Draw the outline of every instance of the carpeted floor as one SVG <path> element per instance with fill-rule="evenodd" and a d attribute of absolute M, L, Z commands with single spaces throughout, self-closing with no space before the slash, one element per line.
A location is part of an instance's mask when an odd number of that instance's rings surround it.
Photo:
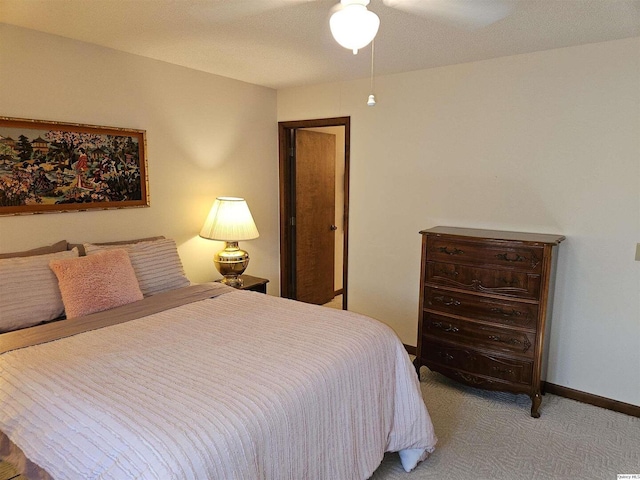
<path fill-rule="evenodd" d="M 387 454 L 382 464 L 373 476 L 373 480 L 616 480 L 616 474 L 640 474 L 640 419 L 549 394 L 543 398 L 540 419 L 530 418 L 530 401 L 527 396 L 483 391 L 462 386 L 422 367 L 422 391 L 439 439 L 435 452 L 412 472 L 407 474 L 402 470 L 397 454 Z M 15 473 L 4 469 L 0 461 L 0 480 L 12 478 Z"/>
<path fill-rule="evenodd" d="M 421 371 L 421 388 L 439 440 L 435 453 L 408 475 L 401 468 L 397 454 L 387 454 L 382 464 L 373 476 L 371 480 L 534 480 L 616 480 L 616 474 L 640 474 L 640 419 L 549 394 L 543 397 L 540 419 L 535 419 L 529 416 L 531 403 L 528 396 L 484 391 L 463 386 L 423 367 Z"/>

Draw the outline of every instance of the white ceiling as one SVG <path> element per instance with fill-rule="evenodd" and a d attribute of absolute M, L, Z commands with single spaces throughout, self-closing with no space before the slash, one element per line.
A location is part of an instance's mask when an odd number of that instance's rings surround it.
<path fill-rule="evenodd" d="M 365 78 L 370 75 L 371 47 L 366 47 L 356 56 L 336 44 L 329 31 L 328 20 L 332 8 L 339 0 L 0 0 L 0 22 L 71 38 L 224 76 L 274 88 Z M 372 0 L 369 9 L 379 14 L 381 25 L 375 44 L 375 75 L 396 73 L 569 46 L 640 36 L 640 0 L 417 0 L 413 2 L 430 9 L 430 2 L 452 2 L 476 8 L 490 8 L 495 1 L 506 3 L 513 8 L 508 16 L 484 28 L 468 28 L 461 24 L 446 22 L 434 14 L 416 15 L 386 6 L 379 0 Z"/>

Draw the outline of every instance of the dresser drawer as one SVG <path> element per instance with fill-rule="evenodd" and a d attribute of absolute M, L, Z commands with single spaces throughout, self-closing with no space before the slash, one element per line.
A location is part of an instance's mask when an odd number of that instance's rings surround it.
<path fill-rule="evenodd" d="M 530 386 L 526 384 L 511 382 L 507 382 L 503 380 L 492 377 L 469 373 L 462 370 L 451 368 L 438 364 L 432 364 L 428 366 L 431 370 L 439 372 L 448 377 L 476 388 L 481 388 L 489 390 L 508 391 L 515 393 L 520 393 L 529 394 L 531 390 Z"/>
<path fill-rule="evenodd" d="M 423 325 L 422 334 L 433 338 L 437 338 L 451 342 L 476 346 L 510 354 L 515 354 L 528 358 L 533 358 L 535 346 L 535 333 L 527 331 L 521 331 L 475 323 L 470 321 L 447 317 L 425 312 L 423 318 Z"/>
<path fill-rule="evenodd" d="M 460 293 L 434 287 L 424 286 L 424 309 L 434 313 L 452 314 L 477 320 L 481 320 L 505 325 L 523 327 L 534 330 L 537 325 L 538 308 L 537 304 L 513 301 L 506 299 L 499 299 L 470 294 Z"/>
<path fill-rule="evenodd" d="M 422 359 L 428 364 L 432 362 L 449 368 L 453 368 L 476 374 L 500 379 L 506 381 L 529 385 L 532 381 L 532 362 L 503 358 L 469 348 L 446 345 L 423 339 L 422 352 Z"/>
<path fill-rule="evenodd" d="M 542 272 L 543 247 L 514 244 L 507 242 L 496 242 L 465 240 L 436 236 L 429 236 L 427 242 L 427 260 L 430 261 L 491 267 L 505 268 L 528 272 L 538 273 Z"/>
<path fill-rule="evenodd" d="M 537 299 L 540 292 L 540 275 L 516 270 L 482 268 L 473 266 L 439 262 L 428 262 L 426 267 L 426 282 L 473 291 L 511 296 L 520 298 Z"/>

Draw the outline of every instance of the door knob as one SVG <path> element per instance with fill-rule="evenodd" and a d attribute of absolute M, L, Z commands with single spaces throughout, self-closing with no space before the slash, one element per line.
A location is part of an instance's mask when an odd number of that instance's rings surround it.
<path fill-rule="evenodd" d="M 338 227 L 335 225 L 331 225 L 330 228 L 331 231 L 336 231 Z"/>

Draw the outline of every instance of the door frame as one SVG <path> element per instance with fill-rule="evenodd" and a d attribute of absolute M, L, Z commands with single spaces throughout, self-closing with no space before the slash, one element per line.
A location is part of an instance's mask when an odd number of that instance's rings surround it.
<path fill-rule="evenodd" d="M 287 298 L 293 298 L 295 294 L 295 267 L 293 257 L 295 236 L 292 232 L 296 225 L 292 225 L 291 219 L 295 217 L 295 177 L 294 164 L 291 160 L 295 158 L 295 150 L 294 133 L 296 129 L 323 127 L 345 127 L 344 162 L 344 204 L 343 215 L 344 223 L 342 288 L 342 308 L 347 310 L 348 284 L 348 249 L 349 215 L 350 139 L 350 116 L 329 118 L 278 122 L 279 148 L 280 228 L 280 284 L 281 296 Z"/>

